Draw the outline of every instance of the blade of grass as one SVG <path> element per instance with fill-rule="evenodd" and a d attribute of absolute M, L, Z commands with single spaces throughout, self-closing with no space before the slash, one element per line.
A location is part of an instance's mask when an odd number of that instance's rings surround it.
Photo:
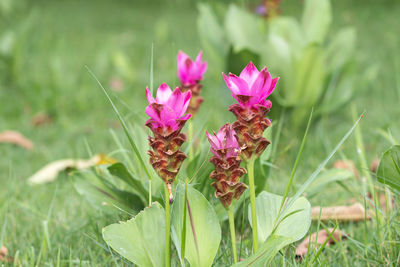
<path fill-rule="evenodd" d="M 128 130 L 127 124 L 125 122 L 123 118 L 116 107 L 110 96 L 106 90 L 98 79 L 88 66 L 85 66 L 88 71 L 92 76 L 101 88 L 106 96 L 111 105 L 119 120 L 123 128 L 125 134 L 128 139 L 131 146 L 139 161 L 147 176 L 150 181 L 151 177 L 149 172 L 143 159 L 140 154 L 139 150 L 134 141 Z"/>
<path fill-rule="evenodd" d="M 316 254 L 313 259 L 312 263 L 313 265 L 318 258 L 322 251 L 325 247 L 331 238 L 332 238 L 333 234 L 338 226 L 337 224 L 336 224 L 332 231 L 332 233 L 331 231 L 328 237 L 318 250 Z"/>
<path fill-rule="evenodd" d="M 362 117 L 362 114 L 359 118 L 353 125 L 349 130 L 338 143 L 336 146 L 327 157 L 317 168 L 311 175 L 302 185 L 293 197 L 292 197 L 279 215 L 279 217 L 281 217 L 283 213 L 284 214 L 286 210 L 290 208 L 293 204 L 300 196 L 302 194 L 303 194 L 308 187 L 315 179 L 322 170 L 344 142 L 345 142 L 352 133 L 357 126 L 360 121 Z"/>
<path fill-rule="evenodd" d="M 308 135 L 309 128 L 311 124 L 313 113 L 313 108 L 312 108 L 307 125 L 298 154 L 295 161 L 293 168 L 291 172 L 290 177 L 285 190 L 279 210 L 278 215 L 275 220 L 274 225 L 274 229 L 278 228 L 277 227 L 278 219 L 280 220 L 281 214 L 282 209 L 286 200 L 293 182 L 295 173 L 301 157 L 305 144 L 307 135 Z"/>

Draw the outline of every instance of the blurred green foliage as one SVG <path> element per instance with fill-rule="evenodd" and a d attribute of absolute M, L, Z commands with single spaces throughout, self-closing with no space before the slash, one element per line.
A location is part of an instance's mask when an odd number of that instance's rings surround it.
<path fill-rule="evenodd" d="M 218 15 L 210 5 L 203 4 L 199 5 L 200 16 L 198 20 L 199 31 L 205 51 L 215 56 L 211 58 L 219 65 L 228 67 L 229 71 L 238 73 L 251 59 L 261 67 L 266 65 L 273 74 L 281 77 L 276 92 L 272 95 L 282 107 L 292 108 L 293 116 L 292 120 L 297 125 L 302 125 L 312 106 L 316 107 L 316 114 L 325 114 L 334 112 L 352 99 L 366 87 L 365 85 L 375 78 L 377 74 L 377 65 L 372 65 L 360 70 L 356 51 L 357 41 L 355 28 L 350 26 L 344 27 L 334 33 L 329 34 L 332 21 L 330 0 L 306 0 L 301 20 L 287 16 L 274 17 L 267 21 L 261 17 L 233 4 L 228 6 L 223 23 L 218 22 Z"/>

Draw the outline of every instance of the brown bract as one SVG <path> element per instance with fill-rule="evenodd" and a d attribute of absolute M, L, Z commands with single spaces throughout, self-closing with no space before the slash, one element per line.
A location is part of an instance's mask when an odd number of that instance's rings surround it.
<path fill-rule="evenodd" d="M 198 111 L 200 107 L 200 106 L 204 100 L 204 98 L 200 96 L 202 85 L 198 83 L 194 84 L 196 85 L 192 85 L 186 86 L 184 85 L 180 86 L 180 90 L 183 92 L 191 91 L 191 97 L 189 105 L 187 111 L 187 113 L 192 114 L 193 117 Z"/>
<path fill-rule="evenodd" d="M 221 202 L 224 207 L 227 208 L 231 205 L 233 199 L 239 199 L 240 197 L 247 188 L 247 187 L 244 183 L 240 182 L 240 178 L 246 173 L 245 169 L 240 167 L 240 159 L 237 157 L 227 157 L 229 158 L 213 156 L 209 161 L 214 164 L 215 170 L 209 176 L 215 181 L 211 184 L 216 190 L 215 195 Z"/>
<path fill-rule="evenodd" d="M 148 140 L 152 150 L 147 151 L 150 157 L 150 162 L 155 171 L 164 182 L 170 191 L 174 181 L 179 171 L 183 161 L 188 157 L 180 150 L 181 145 L 186 141 L 186 136 L 180 132 L 181 129 L 186 121 L 181 121 L 178 130 L 173 131 L 169 128 L 154 128 L 151 119 L 146 124 L 152 131 L 154 133 L 154 137 L 149 136 Z M 171 191 L 170 196 L 171 198 Z"/>
<path fill-rule="evenodd" d="M 254 153 L 258 158 L 266 148 L 270 143 L 270 142 L 262 136 L 265 129 L 271 126 L 271 121 L 264 116 L 271 110 L 261 105 L 255 105 L 251 107 L 243 107 L 239 104 L 232 104 L 229 109 L 235 116 L 237 120 L 232 125 L 237 135 L 239 144 L 242 148 L 241 155 L 244 160 L 249 160 Z"/>

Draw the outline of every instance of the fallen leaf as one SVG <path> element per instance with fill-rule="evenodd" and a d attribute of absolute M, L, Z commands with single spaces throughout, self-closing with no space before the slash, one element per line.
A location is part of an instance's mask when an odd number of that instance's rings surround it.
<path fill-rule="evenodd" d="M 349 206 L 343 206 L 321 207 L 317 206 L 312 208 L 311 212 L 312 212 L 312 220 L 318 220 L 320 216 L 320 211 L 322 208 L 321 215 L 321 221 L 335 220 L 342 221 L 352 221 L 356 222 L 359 221 L 363 221 L 365 218 L 369 220 L 371 218 L 370 214 L 365 212 L 364 206 L 360 203 L 356 203 Z"/>
<path fill-rule="evenodd" d="M 375 158 L 371 161 L 370 168 L 371 172 L 376 173 L 380 162 L 380 159 L 379 158 Z"/>
<path fill-rule="evenodd" d="M 32 185 L 37 184 L 47 183 L 55 180 L 59 173 L 67 169 L 75 169 L 79 170 L 86 169 L 93 166 L 98 165 L 115 163 L 116 161 L 114 159 L 106 157 L 104 154 L 94 155 L 91 159 L 86 160 L 82 159 L 68 159 L 58 160 L 50 163 L 46 165 L 30 177 L 28 179 L 28 183 Z"/>
<path fill-rule="evenodd" d="M 310 236 L 308 236 L 297 246 L 296 251 L 296 257 L 302 257 L 306 255 L 310 244 L 310 250 L 314 250 L 316 249 L 327 241 L 326 246 L 326 247 L 331 245 L 342 240 L 346 239 L 347 234 L 337 229 L 334 231 L 330 239 L 328 241 L 328 239 L 330 235 L 334 229 L 332 228 L 328 228 L 328 231 L 324 229 L 325 230 L 321 230 L 317 233 L 314 233 Z"/>
<path fill-rule="evenodd" d="M 31 124 L 36 127 L 41 126 L 48 124 L 49 124 L 53 121 L 52 117 L 47 114 L 43 112 L 39 112 L 41 113 L 37 113 L 31 120 Z"/>
<path fill-rule="evenodd" d="M 124 90 L 124 85 L 123 81 L 119 78 L 118 77 L 114 77 L 110 80 L 110 81 L 109 85 L 110 83 L 111 90 L 112 90 L 116 92 L 120 92 Z"/>
<path fill-rule="evenodd" d="M 2 246 L 0 248 L 0 263 L 1 261 L 4 262 L 11 262 L 13 261 L 13 257 L 9 256 L 8 255 L 8 249 L 6 247 Z"/>
<path fill-rule="evenodd" d="M 334 163 L 334 168 L 343 169 L 344 169 L 348 170 L 352 172 L 356 178 L 359 178 L 359 173 L 356 167 L 355 166 L 354 162 L 350 160 L 339 160 Z"/>
<path fill-rule="evenodd" d="M 13 144 L 18 145 L 26 149 L 31 150 L 34 146 L 34 144 L 30 140 L 25 137 L 20 133 L 16 131 L 4 131 L 0 133 L 0 143 L 9 143 Z"/>

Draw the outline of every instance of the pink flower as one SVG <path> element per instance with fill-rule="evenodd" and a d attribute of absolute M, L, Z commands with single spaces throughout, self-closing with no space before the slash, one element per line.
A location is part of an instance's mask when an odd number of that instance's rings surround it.
<path fill-rule="evenodd" d="M 271 108 L 271 102 L 266 99 L 274 90 L 279 77 L 272 79 L 270 74 L 265 66 L 260 72 L 251 61 L 242 71 L 239 77 L 231 73 L 227 76 L 223 73 L 224 79 L 233 96 L 242 107 L 246 106 L 261 105 L 267 108 Z"/>
<path fill-rule="evenodd" d="M 202 51 L 198 54 L 194 62 L 188 55 L 181 51 L 178 52 L 177 60 L 178 76 L 183 86 L 187 86 L 194 85 L 203 79 L 203 76 L 206 71 L 207 67 L 207 63 L 202 60 Z"/>
<path fill-rule="evenodd" d="M 211 146 L 210 150 L 217 158 L 222 156 L 226 158 L 235 157 L 239 156 L 240 148 L 236 136 L 235 132 L 230 124 L 226 124 L 221 127 L 217 134 L 214 131 L 213 135 L 206 132 L 207 137 Z"/>
<path fill-rule="evenodd" d="M 156 100 L 151 95 L 150 90 L 146 87 L 146 93 L 147 99 L 149 103 L 145 110 L 146 114 L 151 118 L 145 124 L 151 126 L 152 130 L 159 128 L 165 128 L 168 132 L 172 132 L 178 130 L 183 126 L 184 122 L 190 118 L 191 114 L 184 115 L 188 107 L 190 101 L 191 95 L 190 91 L 183 93 L 177 87 L 173 92 L 167 84 L 164 83 L 160 85 L 157 91 Z"/>

